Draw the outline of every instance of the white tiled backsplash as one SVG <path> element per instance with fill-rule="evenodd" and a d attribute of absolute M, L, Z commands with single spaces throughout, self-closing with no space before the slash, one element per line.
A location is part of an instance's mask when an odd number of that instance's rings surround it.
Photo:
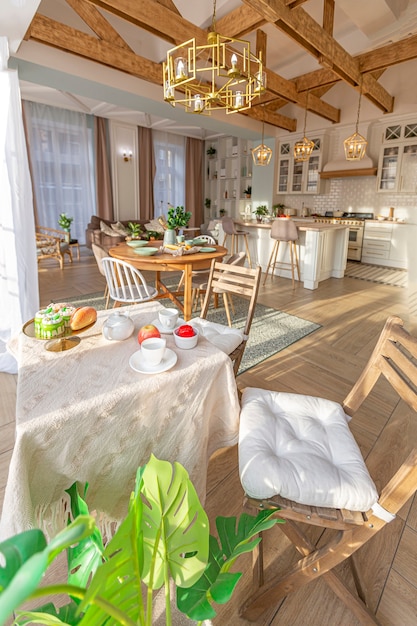
<path fill-rule="evenodd" d="M 376 192 L 377 177 L 372 177 L 362 177 L 329 179 L 328 193 L 320 195 L 298 195 L 292 194 L 280 195 L 278 202 L 283 202 L 287 207 L 296 208 L 299 216 L 303 205 L 309 208 L 310 212 L 324 215 L 326 211 L 338 210 L 360 212 L 372 212 L 375 216 L 380 215 L 388 216 L 390 206 L 395 208 L 395 218 L 402 219 L 409 223 L 417 223 L 417 194 L 388 194 Z"/>

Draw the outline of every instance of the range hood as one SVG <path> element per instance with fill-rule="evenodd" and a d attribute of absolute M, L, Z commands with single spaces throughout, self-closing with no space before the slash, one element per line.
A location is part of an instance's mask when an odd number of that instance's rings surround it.
<path fill-rule="evenodd" d="M 366 155 L 361 161 L 348 161 L 345 159 L 338 159 L 328 162 L 320 173 L 320 177 L 323 179 L 365 176 L 375 176 L 377 173 L 377 169 L 374 165 L 371 158 Z"/>

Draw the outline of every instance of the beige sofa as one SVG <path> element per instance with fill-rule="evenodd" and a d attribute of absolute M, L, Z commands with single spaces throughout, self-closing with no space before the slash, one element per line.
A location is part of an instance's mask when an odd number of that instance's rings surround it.
<path fill-rule="evenodd" d="M 107 249 L 125 240 L 125 236 L 120 235 L 114 232 L 114 235 L 107 234 L 101 230 L 100 222 L 104 222 L 111 230 L 111 223 L 115 224 L 117 220 L 106 220 L 95 215 L 90 218 L 90 222 L 87 226 L 86 231 L 86 246 L 91 249 L 91 244 L 95 243 Z M 130 221 L 141 224 L 143 228 L 143 232 L 145 232 L 144 224 L 149 222 L 146 220 L 140 220 L 133 219 L 119 222 L 125 226 L 130 222 Z"/>

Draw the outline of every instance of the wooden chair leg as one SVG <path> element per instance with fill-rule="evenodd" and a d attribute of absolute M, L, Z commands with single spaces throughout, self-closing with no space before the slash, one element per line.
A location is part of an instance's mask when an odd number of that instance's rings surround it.
<path fill-rule="evenodd" d="M 227 318 L 229 327 L 232 327 L 232 323 L 230 313 L 228 302 L 227 294 L 225 293 L 223 293 L 223 300 L 225 308 Z"/>
<path fill-rule="evenodd" d="M 245 245 L 248 262 L 249 267 L 252 268 L 252 263 L 249 249 L 248 238 L 246 234 L 244 236 L 243 234 Z"/>
<path fill-rule="evenodd" d="M 291 270 L 292 282 L 292 286 L 293 290 L 295 288 L 294 275 L 294 259 L 293 254 L 294 256 L 293 247 L 293 243 L 289 241 L 290 256 Z"/>

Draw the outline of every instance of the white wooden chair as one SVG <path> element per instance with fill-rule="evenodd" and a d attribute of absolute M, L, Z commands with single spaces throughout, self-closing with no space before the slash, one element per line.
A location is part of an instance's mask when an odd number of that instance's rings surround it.
<path fill-rule="evenodd" d="M 216 242 L 214 238 L 209 235 L 197 235 L 199 236 L 195 238 L 199 241 L 212 245 L 216 245 Z M 209 269 L 204 269 L 200 270 L 195 270 L 192 272 L 192 276 L 204 276 L 208 277 L 209 271 Z M 184 281 L 184 271 L 181 276 L 180 280 L 178 284 L 178 289 L 181 287 Z"/>
<path fill-rule="evenodd" d="M 103 247 L 96 243 L 92 243 L 91 245 L 94 256 L 97 263 L 98 269 L 102 276 L 106 277 L 102 263 L 102 259 L 108 256 L 108 251 Z M 106 280 L 106 285 L 103 297 L 106 299 L 105 308 L 106 310 L 108 307 L 110 297 L 108 285 Z"/>
<path fill-rule="evenodd" d="M 104 257 L 101 262 L 105 275 L 110 297 L 115 301 L 115 307 L 122 303 L 137 303 L 152 300 L 158 293 L 155 288 L 147 284 L 141 272 L 127 262 L 110 257 Z"/>
<path fill-rule="evenodd" d="M 277 515 L 286 522 L 277 526 L 294 545 L 301 557 L 290 570 L 264 580 L 262 551 L 258 554 L 254 564 L 256 587 L 241 608 L 241 615 L 251 621 L 258 620 L 267 607 L 278 606 L 284 597 L 304 585 L 321 577 L 362 623 L 368 625 L 379 623 L 367 604 L 358 566 L 350 557 L 389 523 L 417 490 L 417 340 L 404 329 L 401 319 L 392 316 L 387 321 L 369 361 L 342 405 L 318 398 L 248 388 L 243 391 L 239 441 L 239 470 L 248 508 L 265 509 L 278 507 Z M 380 376 L 385 378 L 402 400 L 376 440 L 367 460 L 369 466 L 378 469 L 373 478 L 378 486 L 377 490 L 347 423 L 348 417 L 355 414 L 369 395 Z M 347 559 L 352 566 L 356 593 L 333 568 Z M 314 526 L 321 530 L 316 544 L 307 526 Z"/>

